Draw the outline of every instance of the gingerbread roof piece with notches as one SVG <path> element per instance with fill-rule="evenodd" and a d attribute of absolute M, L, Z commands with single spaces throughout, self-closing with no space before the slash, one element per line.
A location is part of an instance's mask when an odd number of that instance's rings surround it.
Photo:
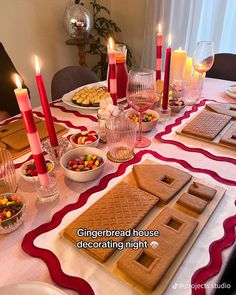
<path fill-rule="evenodd" d="M 144 163 L 139 165 L 133 165 L 133 171 L 139 187 L 144 190 L 160 198 L 163 202 L 167 202 L 175 196 L 186 184 L 192 177 L 191 175 L 183 171 L 173 167 L 167 165 L 151 164 L 145 165 Z"/>

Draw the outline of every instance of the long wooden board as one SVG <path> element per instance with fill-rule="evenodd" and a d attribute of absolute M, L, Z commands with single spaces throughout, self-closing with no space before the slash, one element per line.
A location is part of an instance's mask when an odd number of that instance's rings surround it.
<path fill-rule="evenodd" d="M 142 294 L 149 295 L 147 294 L 158 295 L 163 294 L 166 289 L 187 255 L 211 216 L 215 210 L 219 203 L 223 197 L 225 192 L 224 188 L 211 184 L 213 183 L 206 182 L 200 179 L 193 177 L 191 181 L 167 204 L 164 204 L 160 202 L 149 212 L 141 222 L 136 229 L 145 229 L 153 220 L 160 212 L 164 206 L 172 207 L 190 216 L 198 221 L 198 225 L 190 238 L 181 250 L 155 289 L 151 292 L 135 282 L 123 273 L 117 266 L 117 262 L 125 250 L 120 251 L 116 251 L 105 263 L 101 263 L 84 253 L 84 251 L 81 251 L 75 248 L 75 245 L 73 245 L 74 250 L 78 252 L 78 255 L 84 255 L 88 260 L 99 264 L 108 271 L 112 273 L 125 283 L 130 285 L 134 289 L 137 291 L 137 294 Z M 194 213 L 194 212 L 185 208 L 180 205 L 176 204 L 177 199 L 185 192 L 187 192 L 189 187 L 193 182 L 194 181 L 204 184 L 217 190 L 217 192 L 213 199 L 209 203 L 205 209 L 201 214 Z M 135 178 L 133 172 L 131 172 L 121 180 L 133 185 L 138 186 Z M 153 162 L 146 160 L 141 164 L 157 164 Z M 63 230 L 60 234 L 63 238 Z M 127 239 L 127 240 L 132 239 L 132 237 Z M 69 241 L 68 244 L 72 245 Z"/>
<path fill-rule="evenodd" d="M 216 137 L 212 140 L 207 140 L 209 139 L 199 137 L 195 135 L 190 135 L 192 134 L 182 132 L 182 131 L 185 127 L 187 125 L 197 116 L 201 113 L 200 112 L 204 111 L 204 108 L 203 110 L 199 112 L 195 115 L 189 120 L 187 120 L 187 122 L 182 125 L 181 126 L 180 128 L 175 131 L 176 133 L 176 134 L 190 138 L 197 140 L 198 140 L 212 144 L 223 147 L 233 150 L 236 150 L 236 145 L 234 146 L 225 144 L 221 142 L 220 143 L 220 139 L 225 132 L 231 127 L 234 121 L 231 120 Z"/>
<path fill-rule="evenodd" d="M 0 147 L 7 149 L 11 154 L 13 159 L 19 158 L 21 156 L 29 152 L 30 148 L 24 131 L 24 127 L 22 119 L 18 119 L 12 123 L 7 124 L 0 127 Z M 48 134 L 46 126 L 45 121 L 35 117 L 35 121 L 37 128 L 39 132 L 40 138 L 42 140 L 48 137 Z M 68 130 L 65 126 L 55 123 L 54 124 L 55 130 L 57 135 L 60 136 L 68 132 Z M 13 142 L 13 145 L 17 145 L 20 140 L 22 140 L 26 141 L 26 142 L 25 146 L 21 149 L 15 149 L 8 144 L 8 140 Z"/>

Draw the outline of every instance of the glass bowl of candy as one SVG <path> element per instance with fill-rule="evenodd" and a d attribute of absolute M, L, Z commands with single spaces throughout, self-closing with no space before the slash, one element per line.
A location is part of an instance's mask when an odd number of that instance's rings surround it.
<path fill-rule="evenodd" d="M 35 164 L 33 159 L 28 161 L 27 161 L 21 166 L 20 170 L 20 174 L 22 178 L 29 182 L 35 183 L 38 179 L 38 175 Z M 49 174 L 53 172 L 54 168 L 54 162 L 49 159 L 45 159 L 47 168 Z"/>
<path fill-rule="evenodd" d="M 5 234 L 13 231 L 19 227 L 22 223 L 23 221 L 25 210 L 25 201 L 23 197 L 18 195 L 19 194 L 11 193 L 0 194 L 0 234 Z"/>
<path fill-rule="evenodd" d="M 87 146 L 85 147 L 97 147 L 97 146 L 99 142 L 99 136 L 96 131 L 90 130 L 92 131 L 81 131 L 70 136 L 70 141 L 71 145 L 75 148 Z"/>
<path fill-rule="evenodd" d="M 159 119 L 159 115 L 156 111 L 152 110 L 147 110 L 146 112 L 145 110 L 142 120 L 142 132 L 148 132 L 152 130 L 156 125 Z M 132 120 L 138 124 L 138 118 L 139 120 L 138 113 L 138 112 L 132 109 L 131 109 L 127 111 L 125 116 L 130 120 Z"/>
<path fill-rule="evenodd" d="M 64 170 L 66 177 L 72 180 L 79 182 L 86 182 L 94 180 L 102 174 L 106 160 L 106 154 L 102 150 L 92 147 L 82 147 L 80 148 L 76 148 L 69 151 L 63 155 L 60 161 L 61 166 Z"/>

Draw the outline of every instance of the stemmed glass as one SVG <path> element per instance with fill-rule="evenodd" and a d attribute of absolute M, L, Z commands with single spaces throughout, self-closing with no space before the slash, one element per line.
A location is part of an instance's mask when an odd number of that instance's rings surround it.
<path fill-rule="evenodd" d="M 129 105 L 139 113 L 139 130 L 137 138 L 135 147 L 141 148 L 149 146 L 152 142 L 147 138 L 142 135 L 142 121 L 143 115 L 145 111 L 152 107 L 156 100 L 156 92 L 155 73 L 153 70 L 145 69 L 138 70 L 131 70 L 128 75 L 127 94 L 127 98 Z"/>
<path fill-rule="evenodd" d="M 193 66 L 195 70 L 199 73 L 199 78 L 201 79 L 204 73 L 208 71 L 212 66 L 214 61 L 214 42 L 210 41 L 201 41 L 197 43 L 197 47 L 196 48 L 193 55 Z"/>

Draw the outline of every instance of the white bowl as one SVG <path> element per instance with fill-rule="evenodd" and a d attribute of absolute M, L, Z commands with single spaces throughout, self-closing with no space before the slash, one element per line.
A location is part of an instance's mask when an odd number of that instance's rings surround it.
<path fill-rule="evenodd" d="M 21 172 L 19 172 L 22 178 L 29 182 L 32 182 L 33 183 L 37 181 L 38 180 L 38 176 L 26 176 L 24 173 L 24 171 L 28 165 L 33 164 L 34 164 L 34 160 L 32 159 L 28 161 L 27 161 L 21 166 L 20 171 Z M 45 161 L 50 161 L 52 163 L 52 167 L 50 171 L 49 172 L 50 175 L 52 173 L 54 169 L 54 165 L 53 161 L 52 161 L 49 159 L 45 159 Z"/>
<path fill-rule="evenodd" d="M 94 180 L 103 172 L 104 167 L 106 159 L 106 153 L 99 149 L 92 147 L 81 147 L 79 148 L 73 149 L 64 154 L 60 160 L 61 167 L 63 168 L 66 176 L 72 180 L 79 182 L 86 182 Z M 79 157 L 80 156 L 84 155 L 88 155 L 89 154 L 96 155 L 103 158 L 104 163 L 100 166 L 97 168 L 93 170 L 85 171 L 78 172 L 67 169 L 66 166 L 68 162 L 69 161 Z"/>
<path fill-rule="evenodd" d="M 180 105 L 179 106 L 177 105 L 176 105 L 172 106 L 174 105 L 169 105 L 169 106 L 171 110 L 171 112 L 175 113 L 179 113 L 185 106 L 185 104 L 184 105 Z"/>
<path fill-rule="evenodd" d="M 98 139 L 95 141 L 91 143 L 83 144 L 75 144 L 77 143 L 73 142 L 72 138 L 75 137 L 76 137 L 77 134 L 82 133 L 80 132 L 82 131 L 78 132 L 74 134 L 71 135 L 69 139 L 71 144 L 73 148 L 86 147 L 97 147 L 97 146 L 99 142 L 99 137 L 98 135 Z"/>
<path fill-rule="evenodd" d="M 145 113 L 149 113 L 155 116 L 156 118 L 156 119 L 150 122 L 142 122 L 142 132 L 148 132 L 152 130 L 156 125 L 159 119 L 159 114 L 155 111 L 150 109 L 146 111 L 145 112 Z M 127 111 L 125 115 L 126 117 L 127 118 L 128 118 L 134 114 L 138 115 L 138 112 L 132 109 L 131 109 Z"/>

